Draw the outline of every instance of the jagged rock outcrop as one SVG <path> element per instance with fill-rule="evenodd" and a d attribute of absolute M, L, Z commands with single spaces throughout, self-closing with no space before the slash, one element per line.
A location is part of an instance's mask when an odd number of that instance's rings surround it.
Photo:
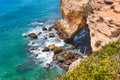
<path fill-rule="evenodd" d="M 120 39 L 120 4 L 120 0 L 61 0 L 61 10 L 63 19 L 56 22 L 53 26 L 56 29 L 59 36 L 62 39 L 66 42 L 72 39 L 75 44 L 76 45 L 80 45 L 78 44 L 85 43 L 87 41 L 89 41 L 85 38 L 87 34 L 86 32 L 83 40 L 82 41 L 84 42 L 80 42 L 82 38 L 82 36 L 79 36 L 83 33 L 81 31 L 85 30 L 83 29 L 87 27 L 88 27 L 90 31 L 89 36 L 90 34 L 90 40 L 91 46 L 93 51 L 97 51 L 98 50 L 103 46 L 109 43 L 117 40 Z M 77 64 L 77 60 L 75 63 L 70 65 L 71 66 L 73 66 Z M 76 40 L 76 36 L 78 37 Z M 79 62 L 81 61 L 79 60 L 78 60 Z M 89 26 L 86 26 L 87 25 Z"/>
<path fill-rule="evenodd" d="M 90 5 L 88 4 L 89 0 L 61 0 L 61 10 L 63 19 L 58 21 L 53 25 L 55 29 L 56 29 L 58 34 L 60 38 L 64 40 L 66 42 L 71 39 L 84 27 L 85 27 L 86 23 L 86 20 L 87 16 L 89 13 L 91 9 L 87 10 L 86 5 Z"/>
<path fill-rule="evenodd" d="M 58 21 L 54 24 L 54 28 L 56 29 L 59 36 L 62 39 L 66 42 L 70 40 L 81 31 L 82 31 L 82 29 L 86 27 L 86 23 L 87 23 L 90 30 L 91 46 L 93 51 L 97 51 L 98 50 L 103 46 L 109 43 L 110 42 L 117 40 L 120 38 L 119 33 L 120 35 L 120 18 L 119 20 L 120 14 L 120 0 L 61 0 L 61 10 L 63 18 L 63 19 Z M 93 12 L 93 13 L 91 16 L 90 14 Z M 86 20 L 87 16 L 89 18 Z M 79 44 L 81 44 L 80 42 Z"/>
<path fill-rule="evenodd" d="M 94 12 L 93 14 L 89 16 L 87 22 L 89 26 L 91 39 L 91 44 L 93 51 L 97 51 L 98 50 L 103 46 L 104 46 L 109 43 L 117 40 L 120 39 L 120 18 L 119 20 L 120 15 L 119 10 L 120 12 L 120 0 L 96 0 L 93 6 L 93 10 Z"/>

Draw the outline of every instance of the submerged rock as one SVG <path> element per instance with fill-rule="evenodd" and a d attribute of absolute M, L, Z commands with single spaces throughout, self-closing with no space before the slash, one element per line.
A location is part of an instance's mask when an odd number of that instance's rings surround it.
<path fill-rule="evenodd" d="M 30 33 L 27 35 L 31 38 L 37 38 L 37 35 L 34 33 Z"/>

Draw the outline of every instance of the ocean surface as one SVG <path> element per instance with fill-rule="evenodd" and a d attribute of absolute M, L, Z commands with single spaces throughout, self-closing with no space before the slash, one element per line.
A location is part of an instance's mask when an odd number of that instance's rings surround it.
<path fill-rule="evenodd" d="M 45 21 L 46 22 L 53 22 L 56 20 L 61 18 L 60 9 L 60 0 L 0 0 L 0 80 L 49 80 L 54 78 L 57 76 L 61 75 L 63 73 L 61 73 L 56 69 L 52 68 L 47 70 L 35 63 L 31 61 L 30 56 L 31 53 L 30 52 L 28 49 L 28 45 L 29 39 L 22 36 L 22 34 L 23 34 L 30 31 L 31 30 L 38 26 L 32 25 L 31 24 L 36 22 L 37 21 L 42 21 L 43 25 Z"/>

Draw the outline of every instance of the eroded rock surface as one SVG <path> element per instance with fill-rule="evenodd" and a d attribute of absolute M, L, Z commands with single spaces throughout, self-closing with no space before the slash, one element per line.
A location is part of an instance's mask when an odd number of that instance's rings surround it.
<path fill-rule="evenodd" d="M 27 35 L 31 38 L 37 38 L 37 35 L 34 33 L 30 33 Z"/>
<path fill-rule="evenodd" d="M 84 27 L 85 27 L 86 23 L 86 20 L 87 16 L 89 13 L 91 9 L 87 10 L 86 5 L 90 5 L 88 4 L 89 0 L 61 0 L 61 10 L 63 18 L 63 19 L 58 21 L 53 25 L 55 29 L 56 29 L 58 34 L 60 38 L 64 40 L 66 42 L 72 38 Z"/>
<path fill-rule="evenodd" d="M 99 50 L 102 46 L 104 46 L 109 43 L 117 40 L 120 39 L 120 18 L 119 20 L 120 15 L 119 10 L 120 12 L 120 0 L 96 0 L 95 3 L 96 6 L 93 5 L 93 9 L 94 13 L 88 17 L 87 23 L 88 23 L 90 31 L 91 40 L 91 44 L 93 51 L 95 51 Z M 100 6 L 102 7 L 99 7 L 99 9 L 96 7 Z"/>
<path fill-rule="evenodd" d="M 61 10 L 63 18 L 63 19 L 56 22 L 53 26 L 56 29 L 59 36 L 62 39 L 66 42 L 67 42 L 72 39 L 73 42 L 75 46 L 75 48 L 77 44 L 77 48 L 84 48 L 85 44 L 84 44 L 81 46 L 82 43 L 87 43 L 91 44 L 92 50 L 95 51 L 99 50 L 102 46 L 104 46 L 109 43 L 117 40 L 120 39 L 120 4 L 120 0 L 61 0 Z M 79 59 L 72 64 L 70 66 L 78 66 L 75 64 L 79 64 L 81 60 L 82 59 Z M 85 33 L 84 32 L 84 28 L 88 27 L 86 28 L 88 28 L 90 32 L 88 33 L 87 34 L 87 29 Z M 69 68 L 70 71 L 73 70 L 72 67 Z M 68 61 L 66 63 L 68 64 L 72 61 Z M 65 66 L 65 68 L 68 67 L 68 66 Z M 62 67 L 64 67 L 63 64 Z M 88 34 L 89 36 L 86 35 Z M 88 48 L 87 51 L 89 50 Z M 89 26 L 86 26 L 87 25 Z"/>
<path fill-rule="evenodd" d="M 91 42 L 91 46 L 93 51 L 97 51 L 98 50 L 103 46 L 111 42 L 118 40 L 120 37 L 120 18 L 119 20 L 120 14 L 120 0 L 61 0 L 61 10 L 63 18 L 63 19 L 56 22 L 53 26 L 56 29 L 59 36 L 62 39 L 66 42 L 72 42 L 71 39 L 72 39 L 74 43 L 75 40 L 75 46 L 76 44 L 75 37 L 85 28 L 88 23 L 88 27 L 90 30 L 90 37 L 91 41 L 88 41 Z M 82 42 L 88 42 L 86 39 L 89 38 L 88 36 L 87 38 L 83 38 L 86 40 Z M 86 19 L 87 17 L 87 21 Z M 81 44 L 80 42 L 79 44 Z"/>

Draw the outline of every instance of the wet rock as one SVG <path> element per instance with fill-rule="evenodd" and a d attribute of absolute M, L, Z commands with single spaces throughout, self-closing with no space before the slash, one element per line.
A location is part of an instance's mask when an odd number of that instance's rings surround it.
<path fill-rule="evenodd" d="M 69 52 L 62 52 L 61 56 L 64 57 L 65 60 L 70 60 L 79 58 L 77 57 L 79 56 L 75 53 Z"/>
<path fill-rule="evenodd" d="M 68 65 L 62 64 L 59 66 L 66 71 L 68 71 L 69 67 Z"/>
<path fill-rule="evenodd" d="M 58 54 L 57 54 L 53 56 L 53 61 L 56 61 L 58 57 Z"/>
<path fill-rule="evenodd" d="M 38 35 L 42 34 L 42 32 L 39 32 Z"/>
<path fill-rule="evenodd" d="M 58 55 L 57 59 L 59 63 L 63 63 L 65 60 L 63 57 L 59 56 Z"/>
<path fill-rule="evenodd" d="M 41 51 L 43 52 L 47 52 L 51 50 L 47 47 L 43 47 L 45 48 Z"/>
<path fill-rule="evenodd" d="M 74 61 L 70 60 L 66 60 L 65 63 L 67 65 L 69 65 Z"/>
<path fill-rule="evenodd" d="M 47 28 L 43 27 L 42 29 L 43 31 L 47 31 Z"/>
<path fill-rule="evenodd" d="M 39 48 L 37 47 L 31 47 L 30 50 L 37 50 Z"/>
<path fill-rule="evenodd" d="M 48 69 L 50 66 L 50 64 L 47 64 L 43 67 L 46 69 Z"/>
<path fill-rule="evenodd" d="M 55 34 L 53 33 L 49 33 L 49 37 L 55 37 Z"/>
<path fill-rule="evenodd" d="M 48 39 L 47 36 L 43 36 L 44 41 L 45 40 Z"/>
<path fill-rule="evenodd" d="M 27 35 L 31 38 L 37 38 L 37 35 L 34 33 L 30 33 Z"/>
<path fill-rule="evenodd" d="M 51 31 L 53 30 L 53 27 L 49 27 L 48 30 Z"/>
<path fill-rule="evenodd" d="M 35 58 L 37 58 L 39 55 L 40 54 L 35 54 Z"/>
<path fill-rule="evenodd" d="M 57 46 L 54 45 L 56 44 L 52 44 L 48 46 L 55 54 L 60 53 L 62 50 L 62 48 Z"/>
<path fill-rule="evenodd" d="M 52 45 L 47 46 L 52 50 L 56 47 L 55 44 L 50 44 Z"/>
<path fill-rule="evenodd" d="M 60 47 L 55 47 L 53 50 L 54 53 L 56 54 L 62 51 L 62 48 Z"/>

